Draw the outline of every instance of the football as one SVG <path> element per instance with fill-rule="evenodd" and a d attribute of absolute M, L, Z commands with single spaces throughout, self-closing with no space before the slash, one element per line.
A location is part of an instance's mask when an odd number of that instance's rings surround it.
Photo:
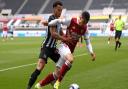
<path fill-rule="evenodd" d="M 70 89 L 80 89 L 79 85 L 75 83 L 74 83 L 70 85 L 69 88 Z"/>

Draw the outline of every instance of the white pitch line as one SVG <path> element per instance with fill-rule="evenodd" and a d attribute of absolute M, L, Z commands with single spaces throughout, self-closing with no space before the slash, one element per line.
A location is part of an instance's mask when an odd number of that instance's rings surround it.
<path fill-rule="evenodd" d="M 34 65 L 38 63 L 31 63 L 33 64 L 29 64 L 18 66 L 8 68 L 2 69 L 0 71 L 1 72 L 9 70 L 18 69 L 16 68 L 21 68 Z M 88 55 L 84 53 L 85 54 L 82 54 L 74 56 L 75 57 L 79 57 L 84 55 Z"/>
<path fill-rule="evenodd" d="M 37 64 L 35 63 L 31 63 L 33 64 L 28 64 L 19 66 L 7 68 L 5 69 L 1 69 L 0 72 L 1 72 L 14 69 L 25 67 Z"/>

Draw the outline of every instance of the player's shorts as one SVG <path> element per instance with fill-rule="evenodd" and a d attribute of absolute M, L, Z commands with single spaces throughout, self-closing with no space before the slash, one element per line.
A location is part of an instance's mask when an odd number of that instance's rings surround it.
<path fill-rule="evenodd" d="M 114 31 L 109 31 L 109 36 L 114 36 Z"/>
<path fill-rule="evenodd" d="M 123 31 L 117 31 L 116 29 L 115 38 L 115 39 L 118 38 L 120 39 L 122 32 Z"/>
<path fill-rule="evenodd" d="M 62 67 L 62 66 L 65 62 L 65 57 L 67 54 L 71 54 L 71 52 L 69 48 L 66 44 L 62 43 L 61 43 L 58 48 L 60 56 L 60 58 L 56 65 L 58 67 Z"/>
<path fill-rule="evenodd" d="M 9 31 L 9 33 L 13 35 L 13 31 Z"/>
<path fill-rule="evenodd" d="M 64 58 L 67 54 L 71 54 L 71 52 L 68 46 L 69 45 L 64 44 L 66 43 L 61 43 L 58 48 L 59 53 L 62 58 Z"/>
<path fill-rule="evenodd" d="M 3 36 L 7 36 L 7 31 L 3 31 Z"/>
<path fill-rule="evenodd" d="M 46 64 L 47 63 L 48 57 L 56 63 L 59 59 L 60 58 L 60 54 L 59 54 L 57 49 L 55 48 L 51 48 L 43 46 L 42 48 L 41 46 L 41 51 L 39 57 L 40 58 L 44 60 L 45 60 Z"/>

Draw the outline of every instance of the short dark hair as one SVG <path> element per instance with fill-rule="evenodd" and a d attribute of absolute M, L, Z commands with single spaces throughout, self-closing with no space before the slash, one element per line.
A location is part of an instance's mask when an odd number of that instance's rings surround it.
<path fill-rule="evenodd" d="M 58 5 L 63 6 L 62 2 L 60 1 L 55 1 L 53 4 L 53 8 L 57 6 Z"/>
<path fill-rule="evenodd" d="M 86 20 L 87 24 L 90 19 L 90 16 L 89 12 L 85 11 L 83 11 L 82 14 L 82 18 Z"/>

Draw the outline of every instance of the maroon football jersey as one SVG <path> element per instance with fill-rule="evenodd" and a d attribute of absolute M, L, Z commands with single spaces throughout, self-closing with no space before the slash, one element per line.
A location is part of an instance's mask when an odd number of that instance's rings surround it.
<path fill-rule="evenodd" d="M 110 31 L 114 31 L 114 23 L 111 23 L 110 26 Z"/>
<path fill-rule="evenodd" d="M 8 31 L 8 28 L 5 24 L 3 27 L 3 31 Z"/>
<path fill-rule="evenodd" d="M 66 36 L 68 36 L 72 37 L 72 44 L 70 43 L 66 43 L 70 49 L 72 53 L 73 53 L 77 43 L 78 42 L 80 37 L 85 34 L 85 33 L 87 29 L 87 25 L 86 24 L 81 26 L 78 24 L 78 19 L 76 18 L 72 18 L 69 26 L 67 27 Z"/>

